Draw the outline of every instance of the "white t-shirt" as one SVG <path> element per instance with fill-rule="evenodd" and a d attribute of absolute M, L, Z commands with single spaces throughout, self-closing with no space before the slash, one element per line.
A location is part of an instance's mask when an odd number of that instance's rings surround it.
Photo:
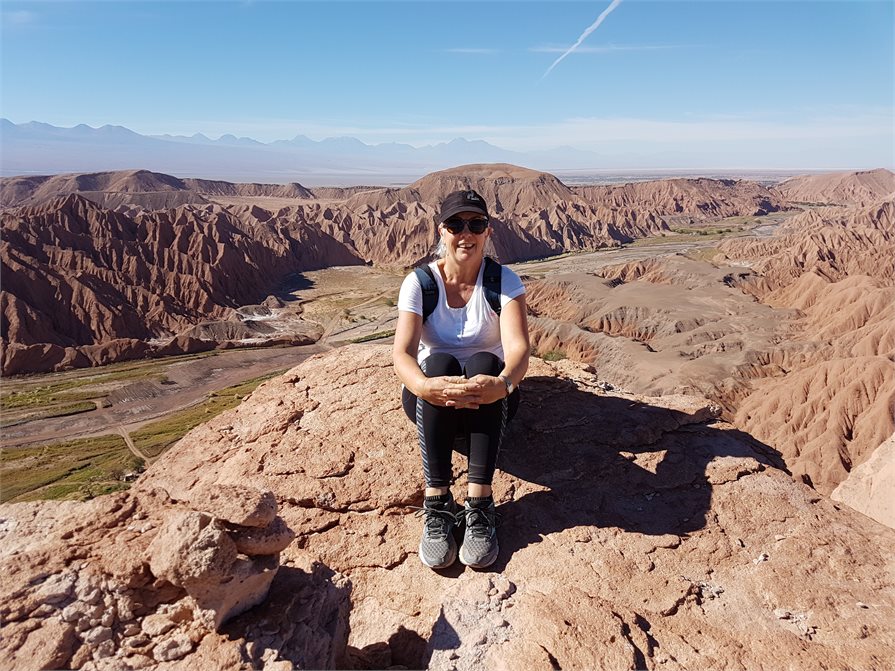
<path fill-rule="evenodd" d="M 423 324 L 417 359 L 420 363 L 433 353 L 444 352 L 452 355 L 464 366 L 468 358 L 480 351 L 492 352 L 503 360 L 504 356 L 500 335 L 499 318 L 488 304 L 482 284 L 483 280 L 484 262 L 480 268 L 472 295 L 465 306 L 458 308 L 449 307 L 444 283 L 436 261 L 428 265 L 432 269 L 438 288 L 438 300 L 436 308 Z M 422 289 L 415 273 L 410 273 L 404 280 L 399 293 L 398 309 L 423 316 L 423 302 Z M 500 303 L 502 308 L 515 298 L 525 293 L 525 289 L 519 277 L 508 267 L 502 266 Z"/>

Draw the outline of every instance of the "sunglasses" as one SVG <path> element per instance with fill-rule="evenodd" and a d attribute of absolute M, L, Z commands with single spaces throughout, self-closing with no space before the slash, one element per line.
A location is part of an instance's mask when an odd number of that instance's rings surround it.
<path fill-rule="evenodd" d="M 467 220 L 457 217 L 451 217 L 443 222 L 443 226 L 452 234 L 456 235 L 462 233 L 467 226 L 469 231 L 474 234 L 482 234 L 488 227 L 489 223 L 489 219 L 484 217 Z"/>

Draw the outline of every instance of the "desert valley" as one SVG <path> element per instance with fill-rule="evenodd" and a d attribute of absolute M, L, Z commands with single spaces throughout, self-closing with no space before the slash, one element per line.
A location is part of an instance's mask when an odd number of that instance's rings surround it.
<path fill-rule="evenodd" d="M 895 666 L 895 174 L 885 169 L 799 176 L 774 184 L 743 179 L 667 179 L 606 185 L 566 184 L 554 175 L 507 164 L 474 164 L 433 173 L 403 187 L 314 187 L 185 179 L 145 170 L 0 179 L 3 455 L 0 548 L 4 668 L 356 668 L 880 669 Z M 421 502 L 415 431 L 403 416 L 389 354 L 399 286 L 408 269 L 433 257 L 438 202 L 459 188 L 475 188 L 492 207 L 495 255 L 524 278 L 533 355 L 521 409 L 500 459 L 494 491 L 503 515 L 501 555 L 493 571 L 432 574 L 415 562 L 418 523 L 408 508 Z M 465 459 L 455 460 L 457 483 L 464 483 Z"/>

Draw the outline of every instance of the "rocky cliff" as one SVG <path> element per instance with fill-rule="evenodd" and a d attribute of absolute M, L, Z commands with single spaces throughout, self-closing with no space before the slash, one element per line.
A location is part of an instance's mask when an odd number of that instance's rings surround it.
<path fill-rule="evenodd" d="M 421 501 L 421 469 L 414 428 L 403 414 L 387 346 L 354 346 L 318 356 L 259 388 L 241 406 L 194 430 L 143 475 L 131 492 L 84 503 L 31 503 L 0 506 L 3 668 L 327 668 L 539 669 L 610 668 L 878 669 L 895 665 L 895 562 L 890 551 L 895 531 L 834 503 L 788 475 L 778 453 L 716 418 L 718 408 L 696 396 L 653 397 L 602 391 L 605 386 L 586 366 L 533 360 L 520 407 L 499 457 L 495 491 L 502 517 L 501 554 L 492 569 L 478 573 L 460 566 L 437 573 L 423 567 L 415 556 L 421 524 L 409 507 Z M 239 574 L 239 562 L 257 562 L 238 543 L 281 518 L 275 537 L 296 537 L 281 553 L 266 603 L 217 624 L 226 604 L 211 608 L 212 588 Z M 466 461 L 457 455 L 455 496 L 462 500 Z M 262 560 L 254 575 L 275 569 L 271 560 Z"/>

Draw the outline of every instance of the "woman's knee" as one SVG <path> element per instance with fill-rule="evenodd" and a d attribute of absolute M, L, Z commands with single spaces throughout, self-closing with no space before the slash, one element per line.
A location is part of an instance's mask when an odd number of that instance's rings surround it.
<path fill-rule="evenodd" d="M 454 356 L 444 353 L 434 353 L 429 356 L 420 364 L 420 368 L 427 377 L 452 376 L 458 376 L 462 375 L 462 368 L 459 362 Z"/>
<path fill-rule="evenodd" d="M 465 370 L 466 377 L 472 377 L 479 374 L 490 375 L 496 375 L 500 373 L 503 367 L 503 363 L 498 356 L 490 352 L 478 352 L 469 358 L 466 363 Z"/>

